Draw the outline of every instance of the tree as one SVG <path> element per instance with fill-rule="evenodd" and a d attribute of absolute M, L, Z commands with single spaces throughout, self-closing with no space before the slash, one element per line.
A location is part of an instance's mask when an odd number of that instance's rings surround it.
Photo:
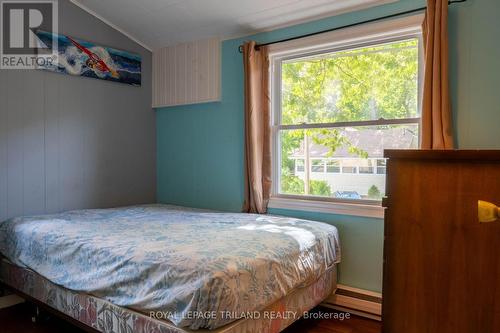
<path fill-rule="evenodd" d="M 282 64 L 282 124 L 318 123 L 367 120 L 383 118 L 390 119 L 412 117 L 417 117 L 418 39 L 410 40 L 350 50 L 303 59 L 286 62 Z M 368 158 L 368 153 L 350 141 L 343 130 L 338 128 L 321 128 L 315 129 L 281 130 L 281 145 L 282 191 L 288 194 L 287 190 L 296 191 L 300 185 L 293 173 L 294 163 L 290 156 L 299 149 L 306 134 L 312 143 L 328 147 L 328 156 L 333 156 L 336 150 L 344 146 L 353 157 Z M 328 183 L 324 182 L 321 193 L 326 193 Z"/>
<path fill-rule="evenodd" d="M 324 196 L 331 196 L 332 192 L 330 187 L 326 181 L 312 180 L 310 182 L 310 191 L 311 195 Z"/>
<path fill-rule="evenodd" d="M 382 196 L 380 191 L 377 186 L 373 185 L 369 188 L 368 193 L 368 197 L 371 199 L 380 199 L 381 197 Z"/>
<path fill-rule="evenodd" d="M 280 181 L 281 181 L 281 191 L 284 193 L 291 194 L 295 194 L 299 195 L 304 194 L 304 181 L 300 178 L 296 176 L 284 174 L 282 173 Z"/>

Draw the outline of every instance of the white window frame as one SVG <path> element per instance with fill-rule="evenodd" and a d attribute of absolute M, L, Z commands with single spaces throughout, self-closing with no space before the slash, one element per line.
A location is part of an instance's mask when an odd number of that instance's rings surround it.
<path fill-rule="evenodd" d="M 419 14 L 400 18 L 348 28 L 269 46 L 270 68 L 270 85 L 272 100 L 271 104 L 272 114 L 272 177 L 273 183 L 271 196 L 268 207 L 273 208 L 297 210 L 359 216 L 379 218 L 383 218 L 384 212 L 380 201 L 366 200 L 350 200 L 312 196 L 280 194 L 280 170 L 281 152 L 279 138 L 279 131 L 284 128 L 292 129 L 295 125 L 281 125 L 281 66 L 282 62 L 290 59 L 306 57 L 321 53 L 332 52 L 413 38 L 417 38 L 419 42 L 418 108 L 421 115 L 423 66 L 422 25 L 424 14 Z M 405 122 L 381 119 L 374 121 L 362 121 L 356 122 L 356 126 L 371 125 L 382 125 L 394 123 L 400 124 Z M 355 122 L 343 123 L 328 124 L 337 127 L 344 127 Z M 311 124 L 305 127 L 325 127 L 325 124 L 316 125 Z M 416 119 L 408 119 L 408 123 L 415 123 Z M 304 125 L 296 125 L 302 129 Z M 417 121 L 420 126 L 420 117 Z"/>

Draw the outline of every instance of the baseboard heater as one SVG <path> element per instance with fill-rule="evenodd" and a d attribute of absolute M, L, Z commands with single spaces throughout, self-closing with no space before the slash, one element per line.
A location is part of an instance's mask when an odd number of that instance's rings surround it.
<path fill-rule="evenodd" d="M 321 304 L 326 307 L 341 311 L 349 312 L 361 316 L 380 321 L 381 319 L 382 295 L 379 293 L 351 287 L 339 284 L 335 293 L 334 293 Z"/>

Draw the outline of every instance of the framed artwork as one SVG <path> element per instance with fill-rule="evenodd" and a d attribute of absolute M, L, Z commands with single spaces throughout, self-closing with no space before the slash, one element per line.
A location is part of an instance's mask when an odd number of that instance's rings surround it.
<path fill-rule="evenodd" d="M 92 43 L 67 36 L 44 31 L 37 31 L 36 34 L 44 44 L 40 47 L 52 48 L 52 42 L 57 37 L 57 59 L 51 63 L 47 62 L 38 66 L 39 69 L 77 76 L 81 76 L 123 83 L 136 86 L 141 86 L 141 59 L 140 55 L 112 48 L 97 45 Z"/>

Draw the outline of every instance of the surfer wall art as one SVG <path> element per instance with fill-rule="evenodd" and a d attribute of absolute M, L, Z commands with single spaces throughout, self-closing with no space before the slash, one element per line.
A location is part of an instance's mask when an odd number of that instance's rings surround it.
<path fill-rule="evenodd" d="M 63 35 L 42 31 L 37 31 L 36 34 L 45 45 L 40 46 L 45 47 L 52 48 L 52 40 L 57 38 L 58 43 L 57 60 L 51 63 L 47 62 L 43 65 L 37 68 L 47 70 L 59 73 L 81 76 L 124 83 L 136 86 L 141 86 L 141 59 L 140 55 L 107 47 L 98 46 L 92 43 Z"/>

